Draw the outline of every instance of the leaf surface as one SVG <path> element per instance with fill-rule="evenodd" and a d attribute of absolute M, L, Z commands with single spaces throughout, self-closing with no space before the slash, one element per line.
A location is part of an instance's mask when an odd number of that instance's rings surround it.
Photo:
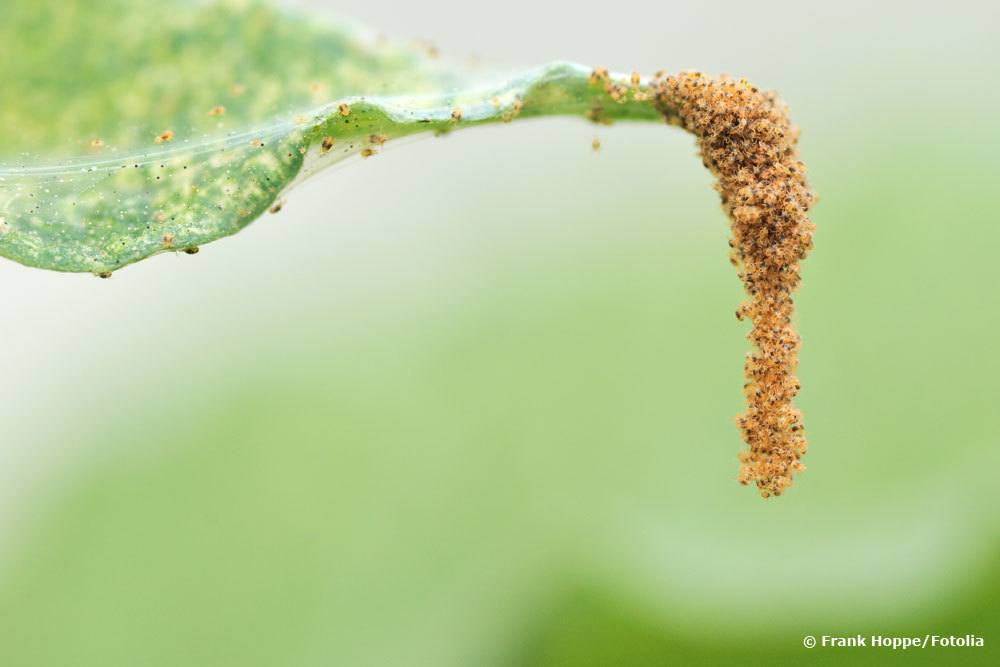
<path fill-rule="evenodd" d="M 314 20 L 255 2 L 173 0 L 157 4 L 110 0 L 10 0 L 0 27 L 0 59 L 5 65 L 0 121 L 0 255 L 27 265 L 60 271 L 106 273 L 161 252 L 188 250 L 236 232 L 279 204 L 284 193 L 301 180 L 338 161 L 357 155 L 371 157 L 402 137 L 549 115 L 577 115 L 606 123 L 616 119 L 655 120 L 663 118 L 641 94 L 645 82 L 612 99 L 605 86 L 591 83 L 589 68 L 558 62 L 515 75 L 469 70 L 438 61 L 431 46 L 397 44 L 355 26 Z"/>

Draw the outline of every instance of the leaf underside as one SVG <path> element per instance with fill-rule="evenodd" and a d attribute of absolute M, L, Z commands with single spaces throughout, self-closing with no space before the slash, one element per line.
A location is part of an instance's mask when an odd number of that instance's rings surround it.
<path fill-rule="evenodd" d="M 5 63 L 0 119 L 0 255 L 26 265 L 60 271 L 105 274 L 158 253 L 190 249 L 236 232 L 273 207 L 290 187 L 324 167 L 356 155 L 370 156 L 397 139 L 421 133 L 444 133 L 471 126 L 553 115 L 577 116 L 600 122 L 619 120 L 663 121 L 646 94 L 645 79 L 612 98 L 606 85 L 594 85 L 589 67 L 557 62 L 512 76 L 442 64 L 427 45 L 395 43 L 354 26 L 328 23 L 275 9 L 266 3 L 178 0 L 150 5 L 122 0 L 7 0 L 0 28 L 0 61 Z"/>

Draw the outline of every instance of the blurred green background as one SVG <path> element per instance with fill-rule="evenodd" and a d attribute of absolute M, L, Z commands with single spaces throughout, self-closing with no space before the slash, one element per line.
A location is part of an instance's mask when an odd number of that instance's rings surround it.
<path fill-rule="evenodd" d="M 706 7 L 618 3 L 615 17 L 566 4 L 517 2 L 489 8 L 443 3 L 298 4 L 356 17 L 395 36 L 434 37 L 446 55 L 520 67 L 562 57 L 621 70 L 693 67 L 742 75 L 781 92 L 803 130 L 802 151 L 818 193 L 816 250 L 804 265 L 797 320 L 803 336 L 801 404 L 810 438 L 807 469 L 784 497 L 764 501 L 735 482 L 745 325 L 732 317 L 742 289 L 726 258 L 726 222 L 688 135 L 645 125 L 604 128 L 557 120 L 478 130 L 392 148 L 377 158 L 323 173 L 293 193 L 284 211 L 194 257 L 162 256 L 102 281 L 0 264 L 0 387 L 0 665 L 603 665 L 867 663 L 996 664 L 1000 639 L 1000 467 L 997 251 L 1000 229 L 993 191 L 998 174 L 996 7 L 988 3 L 814 3 L 719 4 Z M 804 634 L 979 635 L 987 646 L 972 649 L 804 649 Z"/>

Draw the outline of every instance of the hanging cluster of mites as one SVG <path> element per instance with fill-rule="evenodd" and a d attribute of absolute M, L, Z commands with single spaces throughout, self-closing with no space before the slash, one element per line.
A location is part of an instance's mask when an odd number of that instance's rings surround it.
<path fill-rule="evenodd" d="M 668 123 L 681 126 L 696 136 L 705 166 L 717 177 L 716 187 L 731 223 L 731 258 L 750 297 L 735 311 L 738 319 L 750 318 L 752 325 L 748 338 L 753 346 L 745 361 L 747 411 L 736 419 L 748 449 L 740 453 L 739 482 L 756 485 L 763 498 L 780 495 L 792 482 L 794 474 L 805 469 L 800 460 L 807 448 L 800 412 L 791 403 L 801 387 L 795 376 L 800 340 L 792 322 L 793 294 L 800 281 L 800 263 L 811 249 L 814 226 L 806 215 L 815 198 L 807 183 L 804 165 L 799 161 L 796 146 L 798 131 L 790 123 L 784 106 L 773 93 L 760 91 L 745 81 L 709 77 L 695 71 L 678 75 L 656 74 L 645 90 L 639 90 L 639 78 L 633 75 L 630 87 L 651 98 Z M 630 86 L 612 82 L 605 69 L 593 72 L 590 82 L 602 85 L 611 97 L 627 95 Z"/>
<path fill-rule="evenodd" d="M 761 91 L 742 80 L 709 77 L 695 71 L 672 76 L 659 73 L 645 83 L 635 72 L 626 80 L 616 80 L 602 67 L 591 72 L 590 85 L 601 87 L 612 102 L 651 101 L 668 123 L 684 127 L 696 136 L 704 164 L 717 177 L 716 187 L 731 223 L 731 258 L 750 298 L 736 309 L 737 320 L 751 319 L 752 325 L 748 338 L 753 346 L 745 361 L 747 410 L 736 419 L 748 448 L 740 453 L 739 482 L 756 485 L 762 497 L 778 496 L 791 484 L 794 474 L 805 469 L 800 460 L 807 448 L 800 412 L 791 403 L 801 387 L 795 375 L 800 341 L 792 322 L 793 294 L 800 281 L 800 263 L 811 249 L 814 227 L 806 214 L 814 200 L 796 151 L 797 131 L 789 122 L 785 108 L 773 93 Z M 360 153 L 369 158 L 389 137 L 374 133 Z M 523 103 L 519 98 L 502 119 L 508 121 L 519 114 Z M 322 155 L 333 149 L 334 137 L 325 135 L 319 148 Z M 597 103 L 589 115 L 593 121 L 604 122 L 603 107 Z M 175 134 L 168 129 L 155 138 L 157 144 L 171 141 Z M 346 118 L 352 112 L 347 103 L 338 105 L 338 114 Z M 451 123 L 462 122 L 462 109 L 451 111 Z M 164 248 L 173 248 L 173 234 L 165 235 Z M 219 105 L 208 114 L 219 117 L 226 111 Z M 275 214 L 282 208 L 280 202 L 270 209 Z M 104 143 L 96 138 L 91 146 L 98 148 Z M 500 98 L 494 98 L 494 107 L 501 109 Z M 592 145 L 595 151 L 601 146 L 596 138 Z M 193 254 L 197 247 L 182 249 Z"/>
<path fill-rule="evenodd" d="M 790 124 L 785 107 L 773 93 L 763 92 L 744 81 L 708 78 L 696 72 L 675 76 L 659 76 L 651 83 L 657 105 L 669 121 L 680 124 L 696 135 L 704 162 L 717 178 L 716 187 L 732 226 L 731 258 L 750 297 L 736 311 L 737 319 L 749 318 L 753 324 L 748 337 L 753 346 L 745 361 L 747 411 L 736 419 L 748 448 L 740 454 L 739 482 L 746 484 L 754 483 L 763 497 L 778 496 L 790 485 L 794 474 L 805 469 L 800 460 L 807 448 L 800 412 L 791 403 L 801 387 L 795 375 L 801 341 L 792 323 L 793 294 L 800 282 L 800 263 L 811 249 L 814 226 L 806 215 L 814 199 L 796 149 L 798 131 Z"/>

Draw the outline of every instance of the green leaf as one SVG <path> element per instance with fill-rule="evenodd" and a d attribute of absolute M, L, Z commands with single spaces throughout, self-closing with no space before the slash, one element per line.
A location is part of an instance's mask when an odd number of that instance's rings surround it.
<path fill-rule="evenodd" d="M 395 44 L 356 27 L 324 24 L 256 2 L 203 2 L 179 0 L 151 5 L 120 0 L 7 0 L 0 28 L 0 59 L 5 65 L 0 128 L 0 255 L 29 266 L 102 275 L 161 252 L 188 250 L 238 231 L 279 203 L 284 193 L 306 177 L 350 156 L 374 156 L 388 142 L 419 133 L 445 133 L 467 127 L 541 116 L 570 115 L 605 122 L 621 119 L 662 121 L 662 116 L 642 94 L 645 82 L 612 99 L 604 86 L 590 83 L 590 68 L 566 63 L 551 64 L 513 76 L 467 71 L 439 63 L 428 47 Z"/>

